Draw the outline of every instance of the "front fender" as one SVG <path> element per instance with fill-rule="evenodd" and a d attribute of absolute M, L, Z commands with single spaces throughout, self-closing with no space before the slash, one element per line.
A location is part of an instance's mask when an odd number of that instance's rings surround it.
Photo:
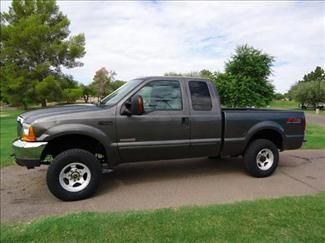
<path fill-rule="evenodd" d="M 62 124 L 48 129 L 47 131 L 40 136 L 38 140 L 47 142 L 59 137 L 67 135 L 83 135 L 91 137 L 99 141 L 105 147 L 105 151 L 110 146 L 112 142 L 110 138 L 103 132 L 99 129 L 92 126 L 81 124 Z"/>

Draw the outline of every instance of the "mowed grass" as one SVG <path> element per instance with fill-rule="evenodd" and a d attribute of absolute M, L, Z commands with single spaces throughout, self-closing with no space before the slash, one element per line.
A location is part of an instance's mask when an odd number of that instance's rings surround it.
<path fill-rule="evenodd" d="M 16 137 L 17 132 L 16 123 L 16 119 L 19 114 L 23 111 L 14 109 L 12 110 L 1 111 L 0 116 L 0 140 L 1 144 L 0 157 L 0 163 L 1 167 L 8 165 L 13 164 L 13 159 L 10 155 L 12 154 L 12 142 Z"/>
<path fill-rule="evenodd" d="M 297 102 L 293 101 L 277 100 L 272 100 L 272 101 L 270 105 L 271 108 L 275 108 L 288 109 L 299 109 L 299 104 Z"/>
<path fill-rule="evenodd" d="M 306 113 L 313 114 L 317 115 L 315 111 L 316 110 L 306 109 L 308 110 L 303 110 L 299 108 L 299 104 L 297 102 L 293 101 L 277 100 L 273 100 L 270 105 L 269 108 L 276 109 L 294 110 L 304 111 Z M 325 110 L 320 110 L 319 115 L 324 115 L 325 117 Z"/>
<path fill-rule="evenodd" d="M 307 141 L 303 146 L 304 149 L 324 149 L 325 147 L 325 127 L 320 126 L 315 124 L 307 124 L 306 132 L 306 136 L 305 138 Z"/>
<path fill-rule="evenodd" d="M 50 217 L 23 224 L 1 225 L 1 242 L 325 242 L 325 192 L 313 196 L 295 197 L 267 200 L 261 200 L 222 205 L 216 205 L 205 207 L 192 207 L 176 209 L 162 209 L 151 211 L 108 213 L 86 213 L 72 214 L 59 217 Z"/>

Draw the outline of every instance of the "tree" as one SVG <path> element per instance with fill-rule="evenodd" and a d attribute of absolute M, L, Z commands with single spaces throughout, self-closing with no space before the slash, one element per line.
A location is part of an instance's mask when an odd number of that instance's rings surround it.
<path fill-rule="evenodd" d="M 54 77 L 55 76 L 47 76 L 42 82 L 38 82 L 35 87 L 37 95 L 40 100 L 55 101 L 61 100 L 62 98 L 62 89 L 59 83 Z"/>
<path fill-rule="evenodd" d="M 298 83 L 291 87 L 291 88 L 288 94 L 290 98 L 295 100 L 299 102 L 303 107 L 308 100 L 308 96 L 309 96 L 307 92 L 306 91 L 308 84 L 309 83 L 300 84 Z"/>
<path fill-rule="evenodd" d="M 305 87 L 305 91 L 307 94 L 307 101 L 308 103 L 313 105 L 313 107 L 317 107 L 319 103 L 325 103 L 325 82 L 313 81 L 307 83 L 307 87 Z"/>
<path fill-rule="evenodd" d="M 285 99 L 285 95 L 281 93 L 275 93 L 274 95 L 274 99 L 278 100 L 282 100 Z"/>
<path fill-rule="evenodd" d="M 271 69 L 274 58 L 268 54 L 249 46 L 245 45 L 237 48 L 234 55 L 231 58 L 225 65 L 225 73 L 215 73 L 212 77 L 214 80 L 219 93 L 221 97 L 222 104 L 233 107 L 250 107 L 255 106 L 260 107 L 265 106 L 270 103 L 273 97 L 274 88 L 269 79 L 270 74 L 271 75 Z"/>
<path fill-rule="evenodd" d="M 120 80 L 116 80 L 110 83 L 110 90 L 114 91 L 119 88 L 127 82 Z"/>
<path fill-rule="evenodd" d="M 90 97 L 95 95 L 96 93 L 96 92 L 93 86 L 91 85 L 87 85 L 81 84 L 80 87 L 82 91 L 82 95 L 85 102 L 86 103 L 88 103 Z"/>
<path fill-rule="evenodd" d="M 42 106 L 46 106 L 46 102 L 47 96 L 40 96 L 38 91 L 43 90 L 46 85 L 40 87 L 39 83 L 44 82 L 48 82 L 53 86 L 53 77 L 55 77 L 57 84 L 61 85 L 61 81 L 65 78 L 57 78 L 63 75 L 61 71 L 61 67 L 71 68 L 83 65 L 77 60 L 85 55 L 85 39 L 83 34 L 70 36 L 69 25 L 70 23 L 67 17 L 60 12 L 55 0 L 13 0 L 8 12 L 1 13 L 1 31 L 0 44 L 1 52 L 0 57 L 1 77 L 1 94 L 10 102 L 16 104 L 23 104 L 26 109 L 29 103 L 41 101 Z M 54 89 L 58 91 L 61 89 Z"/>
<path fill-rule="evenodd" d="M 213 77 L 212 75 L 212 81 L 213 79 L 215 85 L 217 89 L 218 94 L 219 94 L 222 105 L 231 106 L 232 102 L 235 97 L 232 96 L 236 94 L 236 87 L 234 78 L 232 76 L 225 73 L 214 73 Z"/>
<path fill-rule="evenodd" d="M 314 81 L 325 82 L 325 71 L 322 67 L 318 66 L 317 66 L 314 71 L 312 71 L 309 73 L 305 75 L 304 74 L 303 80 L 299 81 L 300 82 L 307 82 Z"/>
<path fill-rule="evenodd" d="M 102 69 L 97 70 L 95 75 L 93 79 L 94 80 L 93 85 L 96 91 L 96 95 L 98 99 L 98 101 L 102 98 L 104 97 L 111 92 L 113 91 L 111 90 L 110 89 L 110 82 L 113 81 L 116 74 L 114 71 L 109 71 L 104 67 L 100 68 Z"/>
<path fill-rule="evenodd" d="M 64 100 L 68 103 L 73 103 L 82 96 L 83 92 L 81 88 L 71 88 L 63 90 L 63 94 Z"/>
<path fill-rule="evenodd" d="M 304 75 L 303 79 L 299 81 L 294 85 L 293 85 L 289 91 L 289 97 L 292 98 L 297 101 L 303 106 L 306 104 L 310 104 L 314 106 L 316 108 L 319 103 L 325 103 L 325 70 L 318 66 L 315 70 L 305 75 Z"/>
<path fill-rule="evenodd" d="M 164 73 L 164 76 L 173 76 L 178 77 L 176 76 L 188 77 L 192 77 L 205 78 L 209 78 L 212 74 L 212 72 L 206 69 L 204 69 L 199 72 L 195 71 L 183 73 L 171 72 Z"/>
<path fill-rule="evenodd" d="M 206 69 L 204 69 L 199 72 L 199 76 L 202 78 L 205 78 L 210 79 L 213 75 L 214 74 L 210 71 Z"/>

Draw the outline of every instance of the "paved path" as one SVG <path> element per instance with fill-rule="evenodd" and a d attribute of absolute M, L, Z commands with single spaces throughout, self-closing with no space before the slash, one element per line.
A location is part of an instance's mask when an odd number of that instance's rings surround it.
<path fill-rule="evenodd" d="M 307 124 L 310 123 L 312 123 L 320 125 L 325 127 L 325 116 L 321 115 L 320 115 L 305 113 Z"/>
<path fill-rule="evenodd" d="M 16 166 L 7 167 L 1 170 L 1 222 L 27 221 L 41 216 L 58 215 L 81 211 L 98 211 L 102 212 L 111 211 L 146 209 L 184 206 L 193 205 L 204 205 L 231 202 L 242 200 L 251 200 L 259 198 L 271 198 L 284 196 L 313 194 L 325 190 L 325 150 L 298 150 L 281 153 L 279 167 L 272 177 L 264 178 L 253 178 L 246 174 L 241 159 L 227 159 L 219 160 L 199 159 L 164 161 L 126 165 L 119 167 L 115 172 L 105 175 L 103 182 L 97 194 L 92 198 L 86 200 L 74 202 L 61 202 L 49 193 L 45 182 L 46 166 L 37 169 L 31 170 Z"/>

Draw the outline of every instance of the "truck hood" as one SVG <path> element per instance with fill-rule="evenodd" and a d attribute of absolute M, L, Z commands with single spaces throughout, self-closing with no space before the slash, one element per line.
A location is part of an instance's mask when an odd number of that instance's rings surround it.
<path fill-rule="evenodd" d="M 41 118 L 60 115 L 77 113 L 80 112 L 94 111 L 102 109 L 101 108 L 101 107 L 94 104 L 83 104 L 79 105 L 67 105 L 50 108 L 42 109 L 35 110 L 23 113 L 19 116 L 23 118 L 24 122 L 29 123 L 29 124 L 36 120 Z"/>

